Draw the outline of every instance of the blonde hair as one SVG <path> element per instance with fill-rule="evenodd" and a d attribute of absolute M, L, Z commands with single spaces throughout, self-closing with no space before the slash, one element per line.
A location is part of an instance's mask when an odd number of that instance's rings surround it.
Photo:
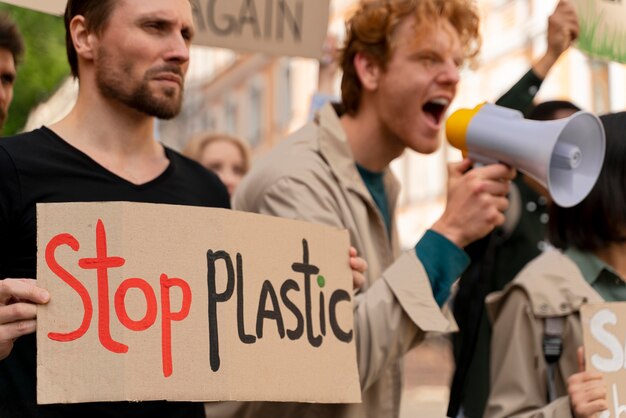
<path fill-rule="evenodd" d="M 203 133 L 192 138 L 186 145 L 183 150 L 183 155 L 184 155 L 200 163 L 203 152 L 209 144 L 220 141 L 225 141 L 234 145 L 238 148 L 242 156 L 243 162 L 243 174 L 248 173 L 251 163 L 250 151 L 249 147 L 245 141 L 237 137 L 226 134 L 213 134 Z"/>
<path fill-rule="evenodd" d="M 474 57 L 479 51 L 481 42 L 479 31 L 479 16 L 473 1 L 469 0 L 361 0 L 356 11 L 346 24 L 347 35 L 344 47 L 341 52 L 340 62 L 343 72 L 343 77 L 341 87 L 343 104 L 347 113 L 353 115 L 358 111 L 361 95 L 362 86 L 354 65 L 354 59 L 358 53 L 366 54 L 384 70 L 392 55 L 393 49 L 393 36 L 400 23 L 410 16 L 415 16 L 417 26 L 426 23 L 431 23 L 441 19 L 447 20 L 457 32 L 466 58 Z"/>

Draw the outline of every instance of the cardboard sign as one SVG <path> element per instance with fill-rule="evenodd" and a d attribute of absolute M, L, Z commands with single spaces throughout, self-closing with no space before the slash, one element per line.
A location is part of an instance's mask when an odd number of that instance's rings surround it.
<path fill-rule="evenodd" d="M 58 15 L 63 15 L 67 1 L 65 0 L 3 0 L 2 2 L 35 10 L 41 12 Z"/>
<path fill-rule="evenodd" d="M 586 369 L 603 373 L 607 388 L 609 411 L 602 414 L 600 418 L 620 417 L 626 410 L 626 302 L 613 302 L 611 303 L 598 303 L 583 305 L 581 312 L 581 318 L 583 325 L 583 334 L 585 353 Z"/>
<path fill-rule="evenodd" d="M 196 32 L 196 43 L 250 52 L 261 52 L 278 55 L 318 58 L 322 56 L 323 44 L 327 33 L 329 12 L 329 0 L 192 0 Z"/>
<path fill-rule="evenodd" d="M 247 52 L 259 52 L 277 55 L 321 58 L 328 25 L 330 0 L 190 0 L 192 8 L 196 33 L 193 44 L 226 48 Z M 67 0 L 10 0 L 4 2 L 58 15 L 63 14 Z"/>
<path fill-rule="evenodd" d="M 573 0 L 579 17 L 580 33 L 577 42 L 578 48 L 592 56 L 622 63 L 626 63 L 626 31 L 623 24 L 626 20 L 626 2 L 619 0 Z"/>
<path fill-rule="evenodd" d="M 349 237 L 346 231 L 319 225 L 221 209 L 115 202 L 37 205 L 38 231 L 38 284 L 52 293 L 49 304 L 38 309 L 37 350 L 37 395 L 39 404 L 134 400 L 260 400 L 345 403 L 361 401 L 353 329 L 352 277 L 348 261 Z"/>

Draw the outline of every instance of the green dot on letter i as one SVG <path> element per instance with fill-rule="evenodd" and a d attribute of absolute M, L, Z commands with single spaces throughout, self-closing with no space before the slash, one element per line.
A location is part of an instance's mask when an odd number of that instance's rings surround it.
<path fill-rule="evenodd" d="M 317 278 L 317 282 L 320 288 L 324 288 L 326 281 L 324 277 L 325 276 L 319 275 Z"/>

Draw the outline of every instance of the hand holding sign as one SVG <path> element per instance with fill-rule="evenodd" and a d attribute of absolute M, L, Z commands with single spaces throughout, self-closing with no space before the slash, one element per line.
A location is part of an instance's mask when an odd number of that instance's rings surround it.
<path fill-rule="evenodd" d="M 591 418 L 608 409 L 606 383 L 600 373 L 592 371 L 585 371 L 584 358 L 584 350 L 581 346 L 577 351 L 579 368 L 579 372 L 569 377 L 567 383 L 571 406 L 575 418 Z"/>
<path fill-rule="evenodd" d="M 36 326 L 36 304 L 43 304 L 47 303 L 50 297 L 48 292 L 36 286 L 36 281 L 31 279 L 5 279 L 0 281 L 0 361 L 8 356 L 12 349 L 14 341 L 21 336 L 35 332 Z"/>
<path fill-rule="evenodd" d="M 575 6 L 568 0 L 560 0 L 554 12 L 548 19 L 548 32 L 547 36 L 548 48 L 548 52 L 558 59 L 563 52 L 567 50 L 572 43 L 577 39 L 579 31 L 579 26 Z"/>
<path fill-rule="evenodd" d="M 349 253 L 350 259 L 350 266 L 352 270 L 353 280 L 353 290 L 358 291 L 365 283 L 365 277 L 363 273 L 367 270 L 368 266 L 366 260 L 362 258 L 357 256 L 357 250 L 352 246 Z"/>

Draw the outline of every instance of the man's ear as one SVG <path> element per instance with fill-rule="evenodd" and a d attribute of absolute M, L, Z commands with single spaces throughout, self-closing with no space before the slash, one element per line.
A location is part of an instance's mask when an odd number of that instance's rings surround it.
<path fill-rule="evenodd" d="M 84 59 L 91 60 L 94 58 L 95 44 L 96 37 L 87 29 L 85 18 L 80 15 L 74 17 L 70 23 L 69 28 L 74 47 L 78 56 Z"/>
<path fill-rule="evenodd" d="M 355 55 L 353 64 L 364 90 L 375 91 L 378 87 L 379 79 L 381 72 L 379 64 L 368 55 L 360 52 Z"/>

